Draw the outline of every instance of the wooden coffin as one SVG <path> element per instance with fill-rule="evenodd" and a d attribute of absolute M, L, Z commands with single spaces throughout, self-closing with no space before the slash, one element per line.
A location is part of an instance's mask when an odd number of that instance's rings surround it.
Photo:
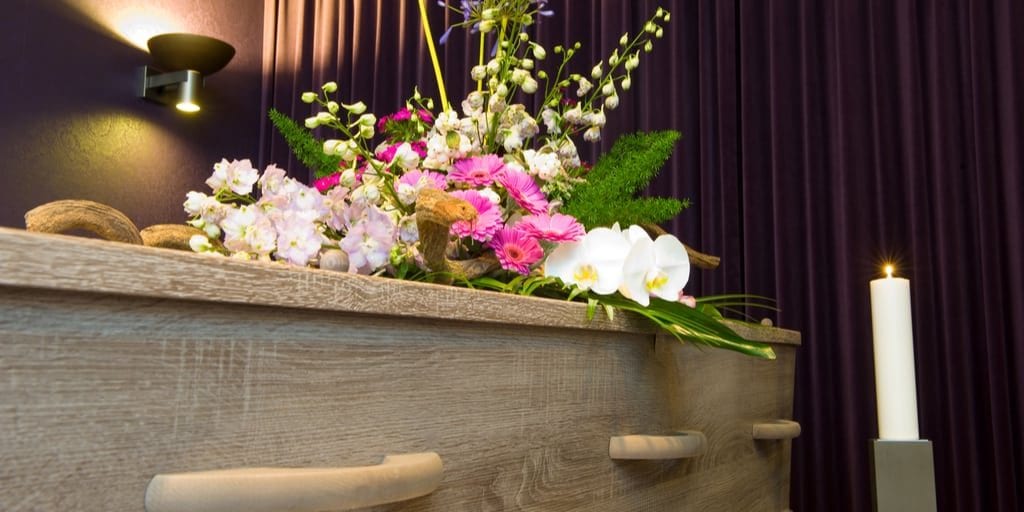
<path fill-rule="evenodd" d="M 627 314 L 587 321 L 579 304 L 210 257 L 175 251 L 0 228 L 0 511 L 142 511 L 149 482 L 157 475 L 243 468 L 375 467 L 386 455 L 438 454 L 444 470 L 428 495 L 367 510 L 449 511 L 782 511 L 788 506 L 790 426 L 776 421 L 791 418 L 796 331 L 732 324 L 744 336 L 774 343 L 778 361 L 762 361 L 729 352 L 684 345 L 658 334 L 643 319 Z M 621 438 L 628 435 L 662 436 L 688 430 L 689 458 L 659 460 L 612 460 L 610 451 L 633 456 L 672 438 Z M 338 503 L 339 510 L 362 502 Z"/>

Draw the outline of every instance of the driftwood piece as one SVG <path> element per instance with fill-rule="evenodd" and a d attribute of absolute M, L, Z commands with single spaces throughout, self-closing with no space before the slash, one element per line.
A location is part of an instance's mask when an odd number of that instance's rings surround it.
<path fill-rule="evenodd" d="M 140 234 L 144 245 L 152 247 L 157 247 L 178 250 L 191 251 L 190 242 L 191 237 L 195 235 L 205 235 L 204 231 L 191 226 L 180 224 L 159 224 L 150 226 L 141 230 Z"/>
<path fill-rule="evenodd" d="M 458 221 L 471 222 L 476 219 L 477 213 L 474 207 L 466 201 L 455 198 L 442 191 L 431 189 L 424 189 L 420 194 L 416 204 L 417 227 L 419 232 L 420 249 L 429 270 L 439 274 L 438 282 L 449 284 L 456 278 L 472 279 L 481 276 L 498 268 L 498 261 L 491 252 L 477 258 L 468 260 L 451 260 L 447 256 L 451 225 Z"/>
<path fill-rule="evenodd" d="M 36 232 L 60 234 L 76 230 L 82 230 L 93 233 L 106 240 L 142 245 L 143 241 L 138 228 L 127 216 L 112 207 L 92 201 L 84 200 L 60 200 L 41 205 L 25 213 L 26 230 Z"/>
<path fill-rule="evenodd" d="M 695 267 L 707 270 L 715 270 L 720 264 L 720 257 L 703 253 L 692 248 L 684 243 L 684 245 L 691 263 Z M 664 234 L 668 234 L 668 232 L 656 224 L 645 223 L 640 226 L 654 238 Z"/>

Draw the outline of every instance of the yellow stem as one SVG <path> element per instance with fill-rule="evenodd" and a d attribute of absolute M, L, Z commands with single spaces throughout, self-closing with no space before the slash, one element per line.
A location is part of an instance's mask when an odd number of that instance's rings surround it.
<path fill-rule="evenodd" d="M 486 37 L 485 33 L 480 32 L 479 55 L 479 65 L 484 66 L 485 41 Z M 478 80 L 477 87 L 478 92 L 482 91 L 482 79 Z"/>
<path fill-rule="evenodd" d="M 441 69 L 436 49 L 434 44 L 427 14 L 426 0 L 419 0 L 419 7 L 421 15 L 422 24 L 431 58 L 439 90 L 440 98 L 443 111 L 448 111 L 449 107 Z"/>

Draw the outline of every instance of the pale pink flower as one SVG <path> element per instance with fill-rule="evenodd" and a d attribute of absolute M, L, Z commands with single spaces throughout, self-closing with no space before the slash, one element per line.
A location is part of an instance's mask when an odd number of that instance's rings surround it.
<path fill-rule="evenodd" d="M 288 211 L 276 216 L 274 223 L 277 233 L 277 257 L 294 265 L 303 266 L 307 265 L 310 260 L 319 253 L 323 242 L 323 238 L 317 229 L 315 224 L 292 211 Z"/>
<path fill-rule="evenodd" d="M 575 218 L 569 215 L 556 213 L 524 216 L 514 227 L 538 239 L 560 243 L 577 241 L 585 235 L 585 229 Z"/>
<path fill-rule="evenodd" d="M 278 192 L 287 177 L 285 171 L 273 164 L 270 164 L 265 170 L 262 177 L 258 180 L 263 194 L 272 194 Z"/>
<path fill-rule="evenodd" d="M 504 171 L 504 163 L 500 157 L 492 154 L 460 160 L 456 162 L 449 173 L 448 178 L 453 181 L 475 187 L 491 185 Z"/>
<path fill-rule="evenodd" d="M 492 202 L 485 196 L 475 190 L 451 191 L 450 196 L 468 201 L 477 211 L 477 218 L 473 221 L 458 221 L 452 224 L 451 233 L 461 238 L 468 237 L 480 242 L 487 242 L 502 226 L 502 213 L 499 207 Z"/>
<path fill-rule="evenodd" d="M 409 184 L 419 189 L 426 188 L 431 188 L 439 190 L 445 190 L 447 184 L 445 176 L 440 173 L 430 171 L 414 170 L 404 174 L 399 178 L 398 182 L 404 184 Z"/>
<path fill-rule="evenodd" d="M 691 308 L 696 308 L 697 304 L 696 298 L 694 296 L 686 295 L 684 291 L 680 289 L 678 302 L 679 302 Z"/>
<path fill-rule="evenodd" d="M 362 274 L 369 274 L 382 267 L 388 263 L 391 251 L 395 244 L 397 235 L 397 230 L 392 218 L 374 207 L 367 207 L 365 216 L 353 224 L 338 246 L 349 255 L 349 271 Z"/>
<path fill-rule="evenodd" d="M 505 227 L 498 231 L 491 240 L 489 246 L 494 250 L 502 268 L 526 275 L 530 274 L 530 266 L 542 259 L 544 254 L 537 240 L 526 233 L 517 229 Z"/>
<path fill-rule="evenodd" d="M 530 213 L 537 215 L 547 213 L 549 206 L 548 200 L 529 174 L 519 171 L 510 170 L 505 172 L 498 176 L 497 180 L 507 191 L 512 198 L 522 207 Z"/>
<path fill-rule="evenodd" d="M 229 162 L 225 159 L 221 159 L 223 160 L 214 166 L 214 173 L 206 182 L 213 190 L 218 191 L 226 188 L 239 195 L 246 195 L 251 193 L 253 186 L 259 179 L 259 172 L 253 168 L 250 159 L 236 160 Z"/>

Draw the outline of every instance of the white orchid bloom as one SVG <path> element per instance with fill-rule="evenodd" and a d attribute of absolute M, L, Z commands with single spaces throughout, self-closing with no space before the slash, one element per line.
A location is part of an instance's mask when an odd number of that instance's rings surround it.
<path fill-rule="evenodd" d="M 560 244 L 547 259 L 545 265 L 545 275 L 557 277 L 567 284 L 575 285 L 584 290 L 591 290 L 595 293 L 605 295 L 613 293 L 622 285 L 623 275 L 623 265 L 630 248 L 628 243 L 621 233 L 608 228 L 594 228 L 580 241 Z"/>
<path fill-rule="evenodd" d="M 643 230 L 636 226 L 631 226 L 624 236 L 632 240 L 633 244 L 623 266 L 623 282 L 619 292 L 646 307 L 650 304 L 650 297 L 654 296 L 669 301 L 677 301 L 680 293 L 688 280 L 690 269 L 690 261 L 683 245 L 674 235 L 663 235 L 652 241 L 646 233 L 640 234 Z"/>

